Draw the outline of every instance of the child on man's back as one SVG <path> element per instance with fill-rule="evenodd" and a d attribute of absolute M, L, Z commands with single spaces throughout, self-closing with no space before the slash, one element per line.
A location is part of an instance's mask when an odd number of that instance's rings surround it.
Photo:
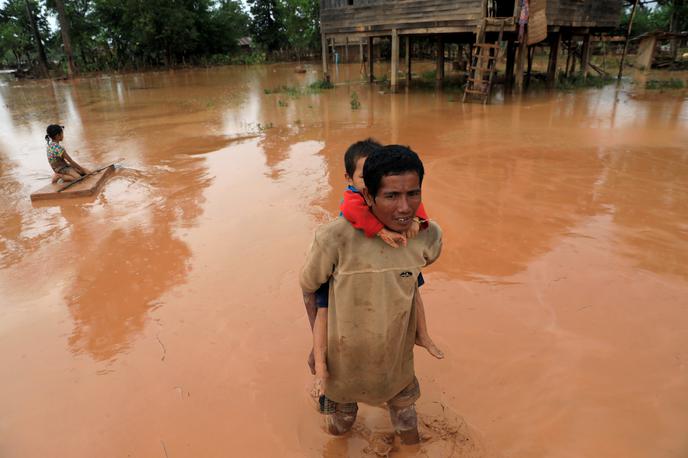
<path fill-rule="evenodd" d="M 421 203 L 414 220 L 414 224 L 404 235 L 387 229 L 370 211 L 360 190 L 364 188 L 363 169 L 367 157 L 383 145 L 372 139 L 367 139 L 353 144 L 347 149 L 344 159 L 346 172 L 345 177 L 348 183 L 340 208 L 342 216 L 348 220 L 354 227 L 363 231 L 367 237 L 379 237 L 386 243 L 395 248 L 406 245 L 408 239 L 415 237 L 421 229 L 427 227 L 428 217 Z M 444 357 L 443 352 L 435 345 L 428 332 L 420 290 L 416 290 L 415 303 L 417 311 L 417 325 L 416 344 L 427 349 L 430 354 L 439 359 Z M 327 308 L 329 300 L 329 283 L 325 283 L 316 292 L 316 307 L 321 308 Z M 421 273 L 418 278 L 418 288 L 425 283 Z M 314 372 L 314 363 L 312 352 L 308 362 Z"/>

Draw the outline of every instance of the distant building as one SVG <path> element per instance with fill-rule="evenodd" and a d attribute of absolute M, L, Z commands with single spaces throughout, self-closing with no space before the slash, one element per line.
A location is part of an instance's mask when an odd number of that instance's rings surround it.
<path fill-rule="evenodd" d="M 371 54 L 373 40 L 377 38 L 390 38 L 392 42 L 392 66 L 398 71 L 398 58 L 400 51 L 399 39 L 404 37 L 406 49 L 414 37 L 436 37 L 438 46 L 438 64 L 444 60 L 444 43 L 460 43 L 480 45 L 495 42 L 501 30 L 503 41 L 508 42 L 507 57 L 511 73 L 516 59 L 516 81 L 518 86 L 522 77 L 527 47 L 546 40 L 557 52 L 562 39 L 567 40 L 574 36 L 583 38 L 586 48 L 578 51 L 584 61 L 589 55 L 590 35 L 608 33 L 618 26 L 623 6 L 622 0 L 409 0 L 400 1 L 380 0 L 320 0 L 321 23 L 324 57 L 332 43 L 340 47 L 343 40 L 358 42 L 362 39 Z M 520 18 L 525 23 L 523 39 L 519 41 Z M 393 90 L 398 82 L 394 73 L 391 80 Z M 445 70 L 438 67 L 437 73 L 440 81 Z M 495 47 L 485 46 L 491 54 L 497 52 Z M 328 59 L 324 58 L 323 63 L 326 75 Z M 552 57 L 556 66 L 556 51 Z M 410 67 L 410 59 L 406 58 L 406 64 Z"/>
<path fill-rule="evenodd" d="M 253 48 L 253 42 L 252 37 L 248 36 L 247 37 L 243 37 L 239 39 L 238 43 L 241 50 L 246 51 L 251 51 Z"/>

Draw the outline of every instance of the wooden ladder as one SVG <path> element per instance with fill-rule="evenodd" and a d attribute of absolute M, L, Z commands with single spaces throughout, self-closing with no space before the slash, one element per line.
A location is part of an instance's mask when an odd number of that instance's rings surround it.
<path fill-rule="evenodd" d="M 487 19 L 483 20 L 482 29 L 477 31 L 475 43 L 468 70 L 468 77 L 463 98 L 463 102 L 470 101 L 474 99 L 480 99 L 484 105 L 489 103 L 493 81 L 496 71 L 497 62 L 499 58 L 505 25 L 510 18 L 501 21 L 498 39 L 495 43 L 485 43 L 485 39 L 487 23 Z"/>

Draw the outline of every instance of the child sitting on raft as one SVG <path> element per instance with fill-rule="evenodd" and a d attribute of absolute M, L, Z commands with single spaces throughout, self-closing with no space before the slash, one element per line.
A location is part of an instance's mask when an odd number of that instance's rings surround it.
<path fill-rule="evenodd" d="M 50 165 L 54 172 L 52 182 L 55 183 L 61 179 L 65 182 L 71 182 L 91 172 L 84 168 L 68 155 L 64 147 L 58 143 L 64 139 L 63 126 L 53 124 L 48 126 L 46 130 L 47 134 L 45 137 L 47 144 L 47 157 Z"/>

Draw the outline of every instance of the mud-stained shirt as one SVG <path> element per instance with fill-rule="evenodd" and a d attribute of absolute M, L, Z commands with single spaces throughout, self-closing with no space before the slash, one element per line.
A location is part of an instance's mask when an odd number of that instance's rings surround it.
<path fill-rule="evenodd" d="M 378 238 L 368 238 L 342 217 L 317 229 L 300 278 L 302 290 L 312 292 L 329 279 L 328 337 L 327 360 L 329 375 L 325 395 L 336 402 L 360 402 L 378 404 L 388 401 L 414 380 L 413 350 L 416 332 L 416 312 L 414 304 L 418 276 L 422 268 L 434 262 L 440 255 L 442 244 L 442 232 L 438 225 L 431 222 L 427 230 L 422 231 L 404 247 L 394 249 Z"/>

